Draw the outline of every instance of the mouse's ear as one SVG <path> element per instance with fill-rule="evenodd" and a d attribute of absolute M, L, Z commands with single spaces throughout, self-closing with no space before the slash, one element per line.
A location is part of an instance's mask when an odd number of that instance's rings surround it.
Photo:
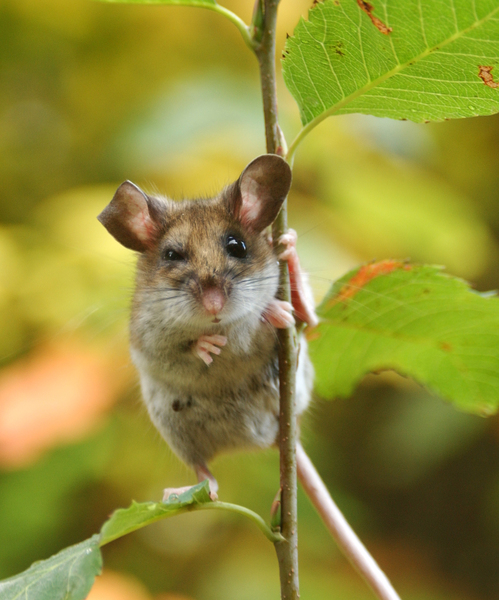
<path fill-rule="evenodd" d="M 141 252 L 153 246 L 161 233 L 164 217 L 160 202 L 153 198 L 149 197 L 137 186 L 128 180 L 120 185 L 108 206 L 101 212 L 97 218 L 106 228 L 113 237 L 124 246 L 130 249 Z"/>
<path fill-rule="evenodd" d="M 292 177 L 290 168 L 287 162 L 279 156 L 274 154 L 266 154 L 254 159 L 244 170 L 238 180 L 232 188 L 228 199 L 229 209 L 236 218 L 245 226 L 259 233 L 274 221 L 290 189 Z"/>

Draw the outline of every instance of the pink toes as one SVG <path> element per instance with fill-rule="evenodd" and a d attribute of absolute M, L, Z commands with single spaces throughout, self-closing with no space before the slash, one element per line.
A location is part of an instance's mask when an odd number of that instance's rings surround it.
<path fill-rule="evenodd" d="M 289 303 L 281 300 L 273 299 L 265 309 L 262 316 L 266 320 L 272 325 L 277 328 L 285 328 L 289 327 L 295 323 L 295 320 L 293 316 L 293 306 Z"/>
<path fill-rule="evenodd" d="M 195 355 L 202 359 L 207 366 L 213 362 L 212 354 L 219 355 L 221 352 L 221 347 L 225 346 L 227 342 L 227 338 L 225 336 L 217 335 L 203 335 L 197 340 L 192 349 Z"/>
<path fill-rule="evenodd" d="M 319 322 L 315 311 L 315 307 L 312 293 L 307 281 L 306 276 L 302 273 L 296 248 L 297 235 L 295 231 L 291 229 L 279 238 L 279 243 L 285 246 L 285 250 L 278 256 L 279 260 L 285 260 L 288 264 L 290 278 L 293 309 L 296 317 L 310 326 L 315 327 Z"/>

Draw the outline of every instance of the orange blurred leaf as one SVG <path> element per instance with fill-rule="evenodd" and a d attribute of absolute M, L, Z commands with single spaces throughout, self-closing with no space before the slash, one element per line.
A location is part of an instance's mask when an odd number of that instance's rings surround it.
<path fill-rule="evenodd" d="M 87 600 L 152 600 L 152 597 L 141 583 L 134 578 L 130 576 L 106 570 L 102 575 L 96 579 Z"/>
<path fill-rule="evenodd" d="M 152 600 L 152 596 L 148 592 L 145 587 L 136 579 L 126 574 L 105 570 L 101 577 L 97 578 L 87 600 Z M 192 598 L 181 594 L 173 593 L 163 593 L 154 597 L 154 600 L 193 600 Z"/>
<path fill-rule="evenodd" d="M 117 397 L 117 393 L 125 378 L 126 370 L 116 368 L 116 361 L 112 361 L 102 350 L 80 342 L 65 341 L 40 347 L 29 356 L 4 369 L 0 374 L 0 466 L 12 468 L 23 467 L 37 459 L 44 451 L 56 445 L 82 439 L 98 425 Z"/>

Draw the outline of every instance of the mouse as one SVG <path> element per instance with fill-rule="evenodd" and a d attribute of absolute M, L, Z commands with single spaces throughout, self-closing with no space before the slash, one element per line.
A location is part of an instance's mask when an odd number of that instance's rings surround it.
<path fill-rule="evenodd" d="M 130 353 L 140 378 L 142 395 L 152 422 L 177 456 L 195 471 L 198 481 L 208 479 L 211 499 L 217 499 L 218 483 L 207 466 L 217 454 L 242 449 L 266 448 L 275 444 L 279 426 L 279 377 L 277 329 L 293 326 L 297 320 L 313 327 L 318 323 L 311 292 L 300 266 L 296 249 L 296 233 L 291 229 L 278 240 L 283 251 L 277 255 L 268 232 L 289 192 L 293 176 L 288 163 L 279 155 L 265 154 L 250 162 L 237 180 L 213 197 L 175 201 L 165 197 L 150 196 L 128 180 L 120 185 L 111 201 L 98 217 L 110 234 L 125 247 L 138 253 L 135 290 L 132 299 L 130 323 Z M 313 368 L 308 355 L 306 339 L 300 335 L 296 385 L 296 412 L 300 416 L 309 405 L 313 381 Z M 279 259 L 288 261 L 292 293 L 291 303 L 279 300 Z M 189 488 L 166 488 L 164 500 Z"/>

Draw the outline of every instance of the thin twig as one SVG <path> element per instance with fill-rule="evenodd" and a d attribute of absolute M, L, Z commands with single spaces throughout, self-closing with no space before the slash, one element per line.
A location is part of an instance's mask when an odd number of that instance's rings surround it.
<path fill-rule="evenodd" d="M 298 476 L 303 487 L 330 532 L 345 556 L 366 581 L 377 597 L 381 600 L 401 600 L 386 576 L 352 529 L 331 497 L 326 487 L 300 443 L 298 443 L 296 456 L 298 468 Z"/>
<path fill-rule="evenodd" d="M 280 570 L 281 600 L 297 600 L 299 596 L 297 530 L 297 488 L 296 481 L 297 471 L 303 486 L 338 545 L 348 559 L 363 577 L 380 600 L 401 600 L 387 578 L 353 531 L 337 507 L 299 441 L 294 404 L 297 348 L 296 329 L 279 329 L 280 427 L 279 440 L 281 488 L 281 532 L 285 540 L 275 543 Z M 264 112 L 267 152 L 285 154 L 285 143 L 278 124 L 275 70 L 275 37 L 278 0 L 256 0 L 255 13 L 261 23 L 261 29 L 253 31 L 256 55 L 259 61 Z M 275 247 L 281 235 L 287 231 L 287 207 L 286 202 L 272 227 L 273 238 Z M 285 262 L 280 265 L 280 298 L 289 302 L 291 298 L 288 267 Z"/>
<path fill-rule="evenodd" d="M 297 600 L 299 596 L 297 528 L 297 494 L 295 449 L 298 438 L 294 401 L 295 393 L 296 360 L 297 346 L 295 328 L 278 330 L 279 344 L 280 414 L 280 431 L 279 435 L 281 494 L 281 530 L 284 540 L 275 544 L 279 564 L 282 600 Z M 260 41 L 254 52 L 259 62 L 264 114 L 267 152 L 283 155 L 285 144 L 278 123 L 275 66 L 275 42 L 278 0 L 256 0 L 255 14 L 263 21 L 256 38 Z M 280 298 L 289 302 L 291 298 L 288 267 L 286 261 L 280 265 Z M 275 247 L 280 236 L 287 231 L 287 207 L 285 203 L 273 226 L 273 238 Z"/>

